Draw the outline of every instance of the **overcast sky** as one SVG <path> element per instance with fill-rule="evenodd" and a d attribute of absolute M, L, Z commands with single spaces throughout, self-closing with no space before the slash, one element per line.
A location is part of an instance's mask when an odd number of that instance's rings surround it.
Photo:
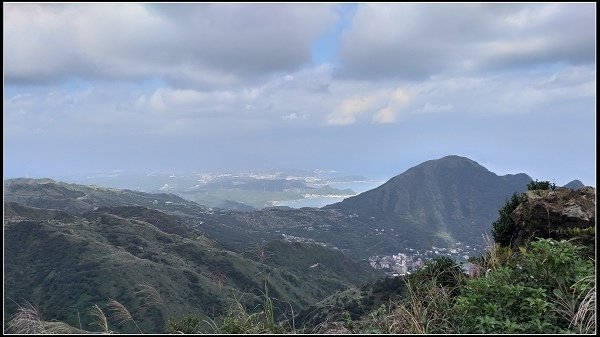
<path fill-rule="evenodd" d="M 469 157 L 499 174 L 526 172 L 532 177 L 564 184 L 576 177 L 588 185 L 596 185 L 596 4 L 147 4 L 3 4 L 4 78 L 4 177 L 58 177 L 70 174 L 120 170 L 184 172 L 251 169 L 330 169 L 387 179 L 421 162 L 453 154 Z"/>

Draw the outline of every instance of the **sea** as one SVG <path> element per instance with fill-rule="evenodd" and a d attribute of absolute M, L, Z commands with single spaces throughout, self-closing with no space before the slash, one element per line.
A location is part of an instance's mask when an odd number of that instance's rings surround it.
<path fill-rule="evenodd" d="M 337 196 L 332 195 L 322 196 L 308 195 L 302 199 L 279 201 L 275 202 L 274 205 L 279 206 L 285 206 L 293 208 L 311 207 L 315 207 L 319 208 L 328 205 L 339 202 L 353 195 Z M 386 181 L 372 180 L 367 181 L 337 182 L 331 182 L 327 184 L 334 188 L 341 189 L 345 189 L 349 188 L 358 194 L 377 187 L 383 184 Z"/>

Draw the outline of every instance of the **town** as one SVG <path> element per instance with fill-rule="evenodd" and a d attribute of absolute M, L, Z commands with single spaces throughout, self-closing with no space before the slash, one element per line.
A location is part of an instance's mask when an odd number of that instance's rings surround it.
<path fill-rule="evenodd" d="M 434 259 L 438 257 L 446 256 L 460 262 L 466 262 L 470 256 L 478 256 L 482 254 L 484 248 L 470 245 L 465 245 L 458 241 L 453 248 L 446 248 L 433 246 L 429 249 L 420 250 L 408 248 L 403 251 L 393 255 L 378 255 L 369 257 L 369 264 L 376 269 L 381 269 L 390 276 L 395 276 L 411 274 L 423 266 L 426 262 Z"/>

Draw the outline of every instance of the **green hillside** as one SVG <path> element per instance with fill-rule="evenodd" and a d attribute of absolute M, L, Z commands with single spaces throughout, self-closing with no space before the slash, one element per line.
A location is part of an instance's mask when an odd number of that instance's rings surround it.
<path fill-rule="evenodd" d="M 532 179 L 525 174 L 498 176 L 477 163 L 467 158 L 456 156 L 448 156 L 443 158 L 422 163 L 391 179 L 379 187 L 326 207 L 365 218 L 373 218 L 384 224 L 413 237 L 417 242 L 428 238 L 435 243 L 441 241 L 450 244 L 456 241 L 466 241 L 479 240 L 482 234 L 488 232 L 498 209 L 509 196 L 516 192 L 526 191 L 526 186 Z"/>
<path fill-rule="evenodd" d="M 102 307 L 109 298 L 115 299 L 127 307 L 143 331 L 148 332 L 164 331 L 168 317 L 178 317 L 191 312 L 202 313 L 210 317 L 218 317 L 237 299 L 249 309 L 258 304 L 266 283 L 270 296 L 279 300 L 274 304 L 279 314 L 291 308 L 298 310 L 323 298 L 335 291 L 371 278 L 370 271 L 350 261 L 339 252 L 324 253 L 323 247 L 316 247 L 313 256 L 317 263 L 322 255 L 326 264 L 331 264 L 331 259 L 339 261 L 345 268 L 332 270 L 312 268 L 298 260 L 255 260 L 225 249 L 215 241 L 195 230 L 185 226 L 179 218 L 146 208 L 128 206 L 101 208 L 80 216 L 67 215 L 60 211 L 42 210 L 11 203 L 6 204 L 4 232 L 5 248 L 5 316 L 7 320 L 24 301 L 35 304 L 45 319 L 65 321 L 73 326 L 80 326 L 85 330 L 94 330 L 89 311 L 95 303 Z M 160 295 L 161 303 L 148 305 L 137 292 L 150 285 Z M 291 254 L 287 250 L 295 251 L 299 248 L 283 243 L 273 244 L 275 256 Z M 118 330 L 135 332 L 134 326 L 130 325 Z M 312 246 L 302 246 L 303 252 L 311 252 Z"/>

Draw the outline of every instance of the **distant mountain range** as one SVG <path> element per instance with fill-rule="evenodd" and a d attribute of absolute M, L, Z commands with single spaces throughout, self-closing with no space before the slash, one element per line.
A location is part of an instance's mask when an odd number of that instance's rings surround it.
<path fill-rule="evenodd" d="M 51 208 L 80 214 L 102 206 L 136 205 L 152 208 L 182 216 L 187 224 L 216 239 L 230 249 L 242 249 L 251 242 L 281 238 L 283 234 L 297 237 L 299 241 L 315 242 L 340 249 L 355 257 L 364 258 L 372 255 L 395 253 L 404 248 L 425 248 L 434 245 L 451 246 L 457 242 L 476 244 L 482 242 L 481 234 L 491 232 L 491 223 L 497 218 L 498 210 L 512 193 L 525 191 L 527 183 L 533 179 L 524 173 L 499 176 L 468 158 L 457 156 L 448 156 L 443 158 L 422 163 L 391 179 L 381 186 L 321 209 L 311 208 L 294 209 L 284 208 L 269 208 L 253 211 L 231 202 L 232 208 L 242 209 L 246 212 L 207 208 L 172 194 L 155 194 L 55 182 L 51 180 L 13 179 L 5 181 L 5 200 L 40 208 Z M 568 186 L 575 186 L 575 181 Z"/>

